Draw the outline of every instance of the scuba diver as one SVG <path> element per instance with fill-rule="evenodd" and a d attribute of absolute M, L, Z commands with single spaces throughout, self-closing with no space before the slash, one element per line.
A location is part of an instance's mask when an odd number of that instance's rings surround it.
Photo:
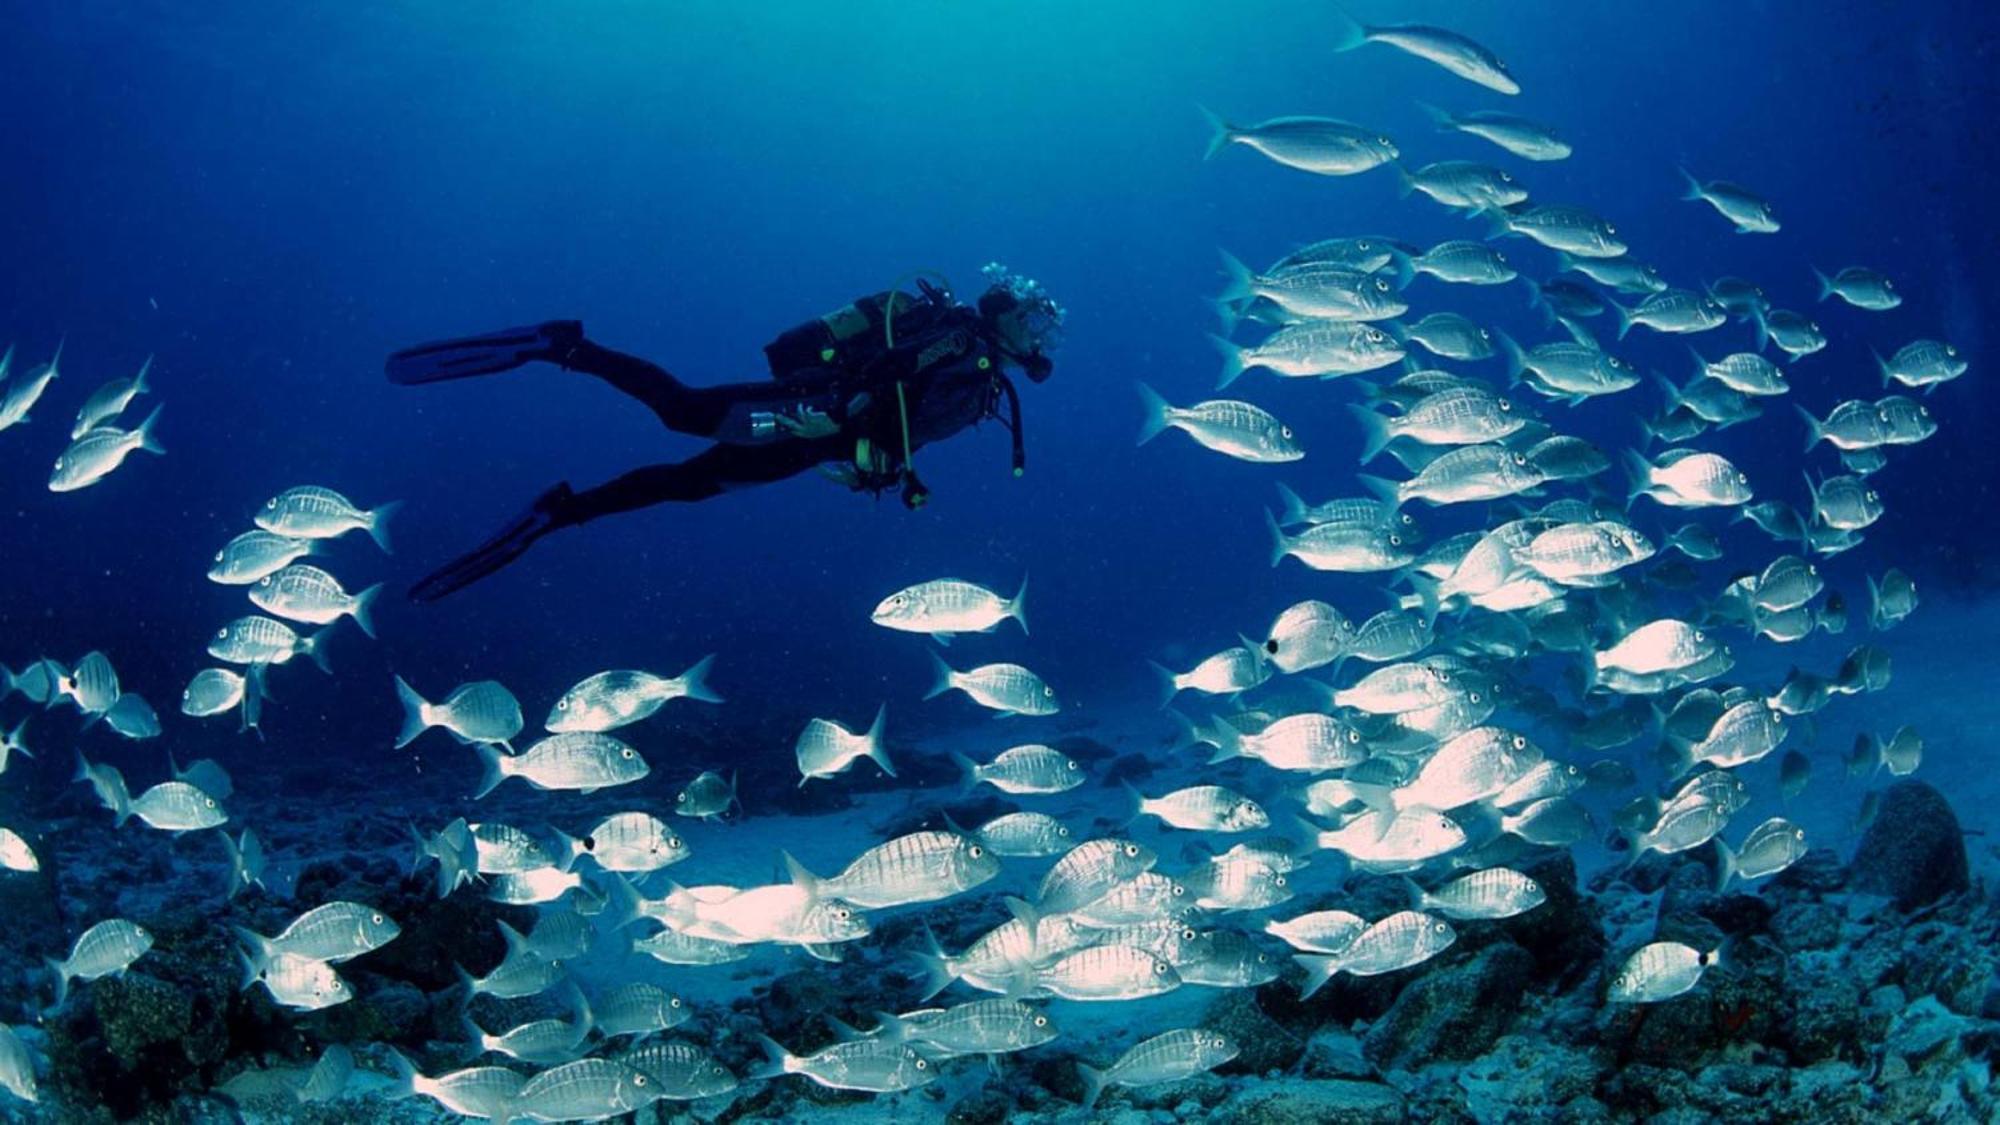
<path fill-rule="evenodd" d="M 1011 432 L 1014 475 L 1025 469 L 1019 396 L 1006 371 L 1011 366 L 1038 384 L 1049 377 L 1065 314 L 1037 282 L 1010 273 L 996 263 L 983 270 L 990 283 L 972 308 L 956 302 L 945 284 L 919 279 L 915 296 L 895 286 L 786 331 L 764 347 L 772 379 L 710 387 L 688 387 L 658 365 L 587 340 L 579 321 L 561 321 L 411 347 L 389 357 L 386 374 L 394 384 L 413 385 L 498 373 L 539 360 L 599 378 L 649 407 L 669 430 L 711 439 L 716 443 L 688 460 L 641 467 L 594 488 L 574 492 L 565 481 L 543 492 L 523 515 L 471 552 L 422 579 L 408 593 L 413 601 L 432 602 L 503 569 L 549 532 L 668 501 L 694 502 L 728 491 L 786 479 L 814 467 L 854 490 L 876 494 L 896 487 L 907 507 L 921 507 L 930 495 L 911 466 L 916 450 L 994 417 Z"/>

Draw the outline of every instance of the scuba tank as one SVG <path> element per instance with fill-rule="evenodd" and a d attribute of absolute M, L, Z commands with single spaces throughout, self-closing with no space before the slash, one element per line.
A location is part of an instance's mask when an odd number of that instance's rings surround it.
<path fill-rule="evenodd" d="M 922 332 L 950 305 L 949 294 L 920 280 L 921 296 L 913 296 L 897 288 L 865 297 L 789 329 L 763 347 L 772 376 L 780 382 L 790 382 L 808 374 L 832 369 L 852 373 L 864 372 L 888 351 L 890 323 L 898 334 Z"/>

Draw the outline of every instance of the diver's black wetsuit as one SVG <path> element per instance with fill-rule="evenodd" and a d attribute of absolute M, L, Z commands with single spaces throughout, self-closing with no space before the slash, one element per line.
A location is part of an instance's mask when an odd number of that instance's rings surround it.
<path fill-rule="evenodd" d="M 734 489 L 778 481 L 822 465 L 858 490 L 877 492 L 900 486 L 905 502 L 915 506 L 927 496 L 908 463 L 915 451 L 990 417 L 1003 417 L 1013 434 L 1014 471 L 1022 468 L 1018 396 L 1003 371 L 1004 354 L 985 316 L 929 288 L 922 299 L 882 293 L 783 335 L 766 348 L 774 379 L 704 388 L 688 387 L 658 365 L 588 341 L 578 322 L 558 322 L 408 349 L 390 358 L 389 375 L 397 383 L 420 383 L 492 373 L 540 360 L 599 378 L 648 406 L 668 429 L 716 441 L 712 447 L 684 461 L 646 466 L 579 493 L 560 483 L 537 499 L 529 511 L 480 547 L 420 581 L 409 593 L 414 600 L 433 601 L 499 570 L 549 531 L 664 502 L 698 502 Z M 838 429 L 826 436 L 798 437 L 777 420 L 801 418 L 801 410 L 821 413 Z"/>

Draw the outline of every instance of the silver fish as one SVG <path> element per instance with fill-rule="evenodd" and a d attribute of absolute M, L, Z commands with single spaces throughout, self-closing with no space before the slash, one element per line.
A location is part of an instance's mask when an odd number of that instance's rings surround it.
<path fill-rule="evenodd" d="M 1301 998 L 1311 996 L 1337 973 L 1343 972 L 1362 976 L 1377 975 L 1422 963 L 1449 947 L 1457 939 L 1454 929 L 1443 919 L 1417 911 L 1401 911 L 1372 924 L 1335 954 L 1297 954 L 1293 959 L 1306 969 L 1307 976 Z"/>
<path fill-rule="evenodd" d="M 1502 208 L 1525 202 L 1529 193 L 1506 171 L 1472 161 L 1451 160 L 1435 162 L 1413 170 L 1399 164 L 1397 169 L 1404 193 L 1419 192 L 1446 206 L 1476 211 Z"/>
<path fill-rule="evenodd" d="M 1084 783 L 1084 775 L 1078 763 L 1045 744 L 1029 744 L 1011 748 L 1000 753 L 990 763 L 980 764 L 961 754 L 952 754 L 961 769 L 966 790 L 982 783 L 990 784 L 1005 793 L 1044 795 L 1068 791 Z"/>
<path fill-rule="evenodd" d="M 693 1100 L 727 1095 L 739 1086 L 738 1078 L 699 1047 L 688 1043 L 669 1041 L 655 1041 L 638 1047 L 620 1056 L 619 1060 L 651 1077 L 659 1097 L 665 1100 Z"/>
<path fill-rule="evenodd" d="M 1025 608 L 1027 581 L 1024 577 L 1013 598 L 1005 598 L 982 586 L 957 579 L 940 579 L 912 585 L 881 600 L 870 616 L 875 624 L 900 631 L 928 634 L 944 644 L 959 633 L 990 633 L 1006 620 L 1014 620 L 1025 636 L 1028 630 Z"/>
<path fill-rule="evenodd" d="M 1566 159 L 1572 154 L 1572 147 L 1561 139 L 1553 127 L 1506 113 L 1484 111 L 1456 114 L 1419 102 L 1420 106 L 1441 130 L 1462 132 L 1490 142 L 1523 159 L 1542 162 Z"/>
<path fill-rule="evenodd" d="M 1178 1081 L 1211 1070 L 1236 1058 L 1241 1049 L 1225 1035 L 1196 1028 L 1171 1030 L 1147 1039 L 1130 1048 L 1109 1067 L 1101 1071 L 1082 1063 L 1077 1063 L 1084 1090 L 1083 1106 L 1087 1110 L 1093 1108 L 1105 1087 L 1113 1085 L 1140 1086 Z"/>
<path fill-rule="evenodd" d="M 972 833 L 994 854 L 1003 857 L 1044 857 L 1060 854 L 1068 848 L 1071 830 L 1048 814 L 1033 812 L 1017 812 L 1002 815 L 986 822 Z"/>
<path fill-rule="evenodd" d="M 267 501 L 254 518 L 258 527 L 280 535 L 313 540 L 337 537 L 353 530 L 365 530 L 385 553 L 392 551 L 388 530 L 389 520 L 400 506 L 400 502 L 385 503 L 370 511 L 360 510 L 343 495 L 330 489 L 314 486 L 300 486 L 285 491 Z"/>
<path fill-rule="evenodd" d="M 518 701 L 504 686 L 494 681 L 480 681 L 460 685 L 439 703 L 429 703 L 398 675 L 395 682 L 398 697 L 404 709 L 404 721 L 395 745 L 399 750 L 433 727 L 443 728 L 461 742 L 507 745 L 524 728 L 524 719 Z"/>
<path fill-rule="evenodd" d="M 609 1059 L 589 1058 L 546 1069 L 525 1083 L 514 1097 L 505 1103 L 504 1114 L 547 1122 L 582 1119 L 597 1120 L 645 1108 L 661 1096 L 650 1075 L 627 1064 Z"/>
<path fill-rule="evenodd" d="M 1273 118 L 1250 126 L 1237 126 L 1204 109 L 1212 134 L 1203 159 L 1210 159 L 1231 144 L 1243 144 L 1285 166 L 1323 175 L 1340 176 L 1358 174 L 1394 160 L 1401 154 L 1391 139 L 1377 132 L 1331 118 L 1299 116 Z"/>
<path fill-rule="evenodd" d="M 527 1081 L 527 1077 L 505 1067 L 483 1067 L 467 1068 L 435 1076 L 426 1076 L 417 1071 L 410 1060 L 392 1047 L 387 1047 L 396 1076 L 397 1096 L 425 1096 L 454 1113 L 475 1118 L 499 1119 L 507 1115 L 511 1104 Z"/>
<path fill-rule="evenodd" d="M 208 654 L 218 660 L 244 665 L 283 664 L 300 655 L 309 657 L 324 670 L 331 671 L 323 648 L 330 626 L 303 637 L 283 623 L 260 615 L 240 618 L 217 630 L 207 646 Z"/>
<path fill-rule="evenodd" d="M 350 616 L 365 635 L 375 637 L 370 606 L 384 586 L 379 583 L 350 595 L 334 576 L 319 568 L 305 564 L 293 564 L 275 573 L 258 579 L 250 586 L 249 597 L 252 603 L 264 611 L 288 620 L 326 625 Z"/>
<path fill-rule="evenodd" d="M 1360 24 L 1335 5 L 1331 11 L 1337 23 L 1333 49 L 1342 53 L 1369 43 L 1382 43 L 1431 62 L 1464 79 L 1503 94 L 1512 95 L 1520 93 L 1520 87 L 1504 63 L 1493 52 L 1462 34 L 1442 28 L 1414 24 L 1372 26 Z"/>
<path fill-rule="evenodd" d="M 836 876 L 821 879 L 791 860 L 792 879 L 815 896 L 837 898 L 867 910 L 934 901 L 967 891 L 996 877 L 1000 871 L 999 859 L 975 839 L 955 832 L 921 831 L 896 838 L 867 849 Z"/>
<path fill-rule="evenodd" d="M 1210 336 L 1223 362 L 1217 388 L 1228 387 L 1247 370 L 1264 369 L 1286 378 L 1328 378 L 1376 370 L 1398 361 L 1406 355 L 1403 345 L 1386 329 L 1362 322 L 1308 319 L 1282 327 L 1255 345 L 1243 346 L 1218 336 Z"/>
<path fill-rule="evenodd" d="M 1562 205 L 1542 205 L 1494 212 L 1494 235 L 1521 235 L 1549 248 L 1582 258 L 1619 258 L 1627 252 L 1627 245 L 1619 239 L 1616 226 L 1584 208 Z"/>
<path fill-rule="evenodd" d="M 281 953 L 294 954 L 311 960 L 338 963 L 380 948 L 400 934 L 400 928 L 385 913 L 364 904 L 337 901 L 320 906 L 301 915 L 275 937 L 266 938 L 246 928 L 236 928 L 236 934 L 245 946 L 252 964 L 259 966 Z"/>
<path fill-rule="evenodd" d="M 1411 883 L 1413 904 L 1417 909 L 1436 913 L 1455 920 L 1508 918 L 1529 911 L 1546 901 L 1546 894 L 1535 880 L 1511 869 L 1498 867 L 1473 872 L 1428 892 Z"/>
<path fill-rule="evenodd" d="M 1819 286 L 1819 300 L 1823 302 L 1836 296 L 1852 306 L 1873 311 L 1882 311 L 1898 307 L 1902 302 L 1901 294 L 1890 279 L 1877 271 L 1863 267 L 1852 266 L 1843 268 L 1830 277 L 1814 267 L 1813 273 Z"/>
<path fill-rule="evenodd" d="M 587 794 L 606 787 L 634 782 L 648 775 L 650 766 L 632 747 L 605 735 L 583 732 L 553 735 L 537 742 L 519 755 L 507 755 L 489 743 L 473 743 L 485 770 L 474 799 L 485 796 L 509 777 L 520 777 L 536 788 L 546 790 L 579 790 Z"/>
<path fill-rule="evenodd" d="M 883 735 L 887 707 L 883 704 L 867 731 L 858 734 L 831 720 L 816 718 L 809 721 L 795 743 L 795 756 L 801 775 L 800 785 L 813 778 L 827 778 L 843 772 L 862 758 L 873 760 L 886 776 L 896 777 L 895 770 L 888 757 Z"/>
<path fill-rule="evenodd" d="M 1655 942 L 1642 947 L 1627 958 L 1612 981 L 1608 996 L 1612 1001 L 1630 1003 L 1653 1003 L 1667 1000 L 1691 990 L 1698 982 L 1705 969 L 1716 961 L 1719 951 L 1703 953 L 1679 942 Z"/>
<path fill-rule="evenodd" d="M 1716 841 L 1718 864 L 1717 888 L 1719 893 L 1736 879 L 1753 880 L 1777 874 L 1803 857 L 1807 849 L 1804 830 L 1781 817 L 1774 817 L 1760 824 L 1749 833 L 1739 851 L 1733 851 L 1718 837 Z"/>
<path fill-rule="evenodd" d="M 674 812 L 678 815 L 706 819 L 720 818 L 733 806 L 740 806 L 736 788 L 736 776 L 734 772 L 726 780 L 716 771 L 705 771 L 676 794 Z"/>
<path fill-rule="evenodd" d="M 45 964 L 56 978 L 55 1006 L 60 1007 L 66 998 L 69 981 L 75 979 L 90 981 L 106 976 L 120 974 L 152 948 L 155 940 L 149 931 L 125 919 L 112 919 L 95 924 L 78 937 L 66 959 L 45 958 Z"/>
<path fill-rule="evenodd" d="M 70 492 L 96 484 L 118 468 L 133 451 L 144 451 L 159 455 L 166 451 L 154 433 L 161 410 L 158 406 L 139 426 L 130 432 L 103 425 L 75 439 L 54 463 L 48 486 L 51 492 Z"/>
<path fill-rule="evenodd" d="M 1173 406 L 1142 382 L 1138 387 L 1148 415 L 1138 439 L 1142 445 L 1169 428 L 1179 428 L 1204 447 L 1240 460 L 1263 463 L 1280 463 L 1300 460 L 1305 455 L 1291 429 L 1266 411 L 1248 403 L 1231 400 L 1209 400 L 1185 408 Z"/>
<path fill-rule="evenodd" d="M 226 585 L 249 585 L 268 575 L 277 573 L 298 559 L 313 554 L 317 548 L 316 541 L 256 529 L 236 536 L 214 555 L 208 576 L 211 581 Z"/>
<path fill-rule="evenodd" d="M 216 798 L 186 782 L 170 781 L 157 784 L 114 811 L 117 826 L 122 826 L 130 816 L 136 816 L 150 827 L 177 833 L 216 827 L 227 822 L 228 816 Z"/>
<path fill-rule="evenodd" d="M 755 1077 L 772 1077 L 784 1074 L 799 1074 L 828 1089 L 894 1093 L 926 1085 L 938 1075 L 930 1060 L 907 1044 L 883 1039 L 861 1039 L 838 1043 L 810 1055 L 796 1055 L 774 1041 L 760 1034 L 759 1039 L 768 1057 L 767 1065 Z"/>
<path fill-rule="evenodd" d="M 287 1007 L 304 1011 L 315 1011 L 345 1003 L 354 996 L 350 985 L 327 963 L 292 953 L 279 953 L 259 965 L 247 956 L 238 954 L 244 973 L 241 987 L 246 990 L 260 983 L 265 986 L 273 1000 Z"/>
<path fill-rule="evenodd" d="M 1736 233 L 1775 233 L 1781 228 L 1772 205 L 1739 185 L 1723 181 L 1701 182 L 1683 167 L 1680 172 L 1687 185 L 1682 200 L 1706 202 L 1736 226 Z"/>
<path fill-rule="evenodd" d="M 990 709 L 1009 714 L 1044 716 L 1059 712 L 1060 705 L 1053 690 L 1033 672 L 1019 664 L 1005 663 L 988 664 L 962 671 L 956 670 L 933 654 L 932 660 L 936 678 L 924 698 L 928 700 L 952 690 L 962 691 L 975 702 Z"/>
<path fill-rule="evenodd" d="M 153 357 L 148 356 L 135 377 L 110 380 L 91 393 L 80 409 L 69 436 L 74 440 L 120 416 L 134 398 L 149 391 L 146 379 L 153 362 Z"/>
<path fill-rule="evenodd" d="M 1968 362 L 1954 345 L 1942 342 L 1921 339 L 1903 346 L 1886 360 L 1875 352 L 1875 357 L 1885 388 L 1892 382 L 1929 392 L 1940 384 L 1959 378 L 1968 368 Z"/>
<path fill-rule="evenodd" d="M 1449 283 L 1477 285 L 1499 285 L 1514 280 L 1518 275 L 1503 253 L 1481 242 L 1466 240 L 1454 240 L 1437 244 L 1410 262 L 1411 269 Z"/>
<path fill-rule="evenodd" d="M 605 732 L 645 719 L 673 699 L 685 698 L 717 704 L 723 700 L 708 687 L 707 679 L 715 656 L 709 654 L 678 677 L 663 677 L 641 671 L 609 671 L 593 675 L 570 689 L 557 701 L 544 722 L 549 732 Z"/>

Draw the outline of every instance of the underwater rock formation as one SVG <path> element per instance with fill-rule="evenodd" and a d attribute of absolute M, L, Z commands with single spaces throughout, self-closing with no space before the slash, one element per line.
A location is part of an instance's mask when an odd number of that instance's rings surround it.
<path fill-rule="evenodd" d="M 1901 780 L 1883 792 L 1878 812 L 1858 846 L 1849 868 L 1849 883 L 1854 889 L 1890 897 L 1905 911 L 1914 910 L 1969 887 L 1968 864 L 1962 830 L 1948 802 L 1935 788 L 1921 781 Z"/>

